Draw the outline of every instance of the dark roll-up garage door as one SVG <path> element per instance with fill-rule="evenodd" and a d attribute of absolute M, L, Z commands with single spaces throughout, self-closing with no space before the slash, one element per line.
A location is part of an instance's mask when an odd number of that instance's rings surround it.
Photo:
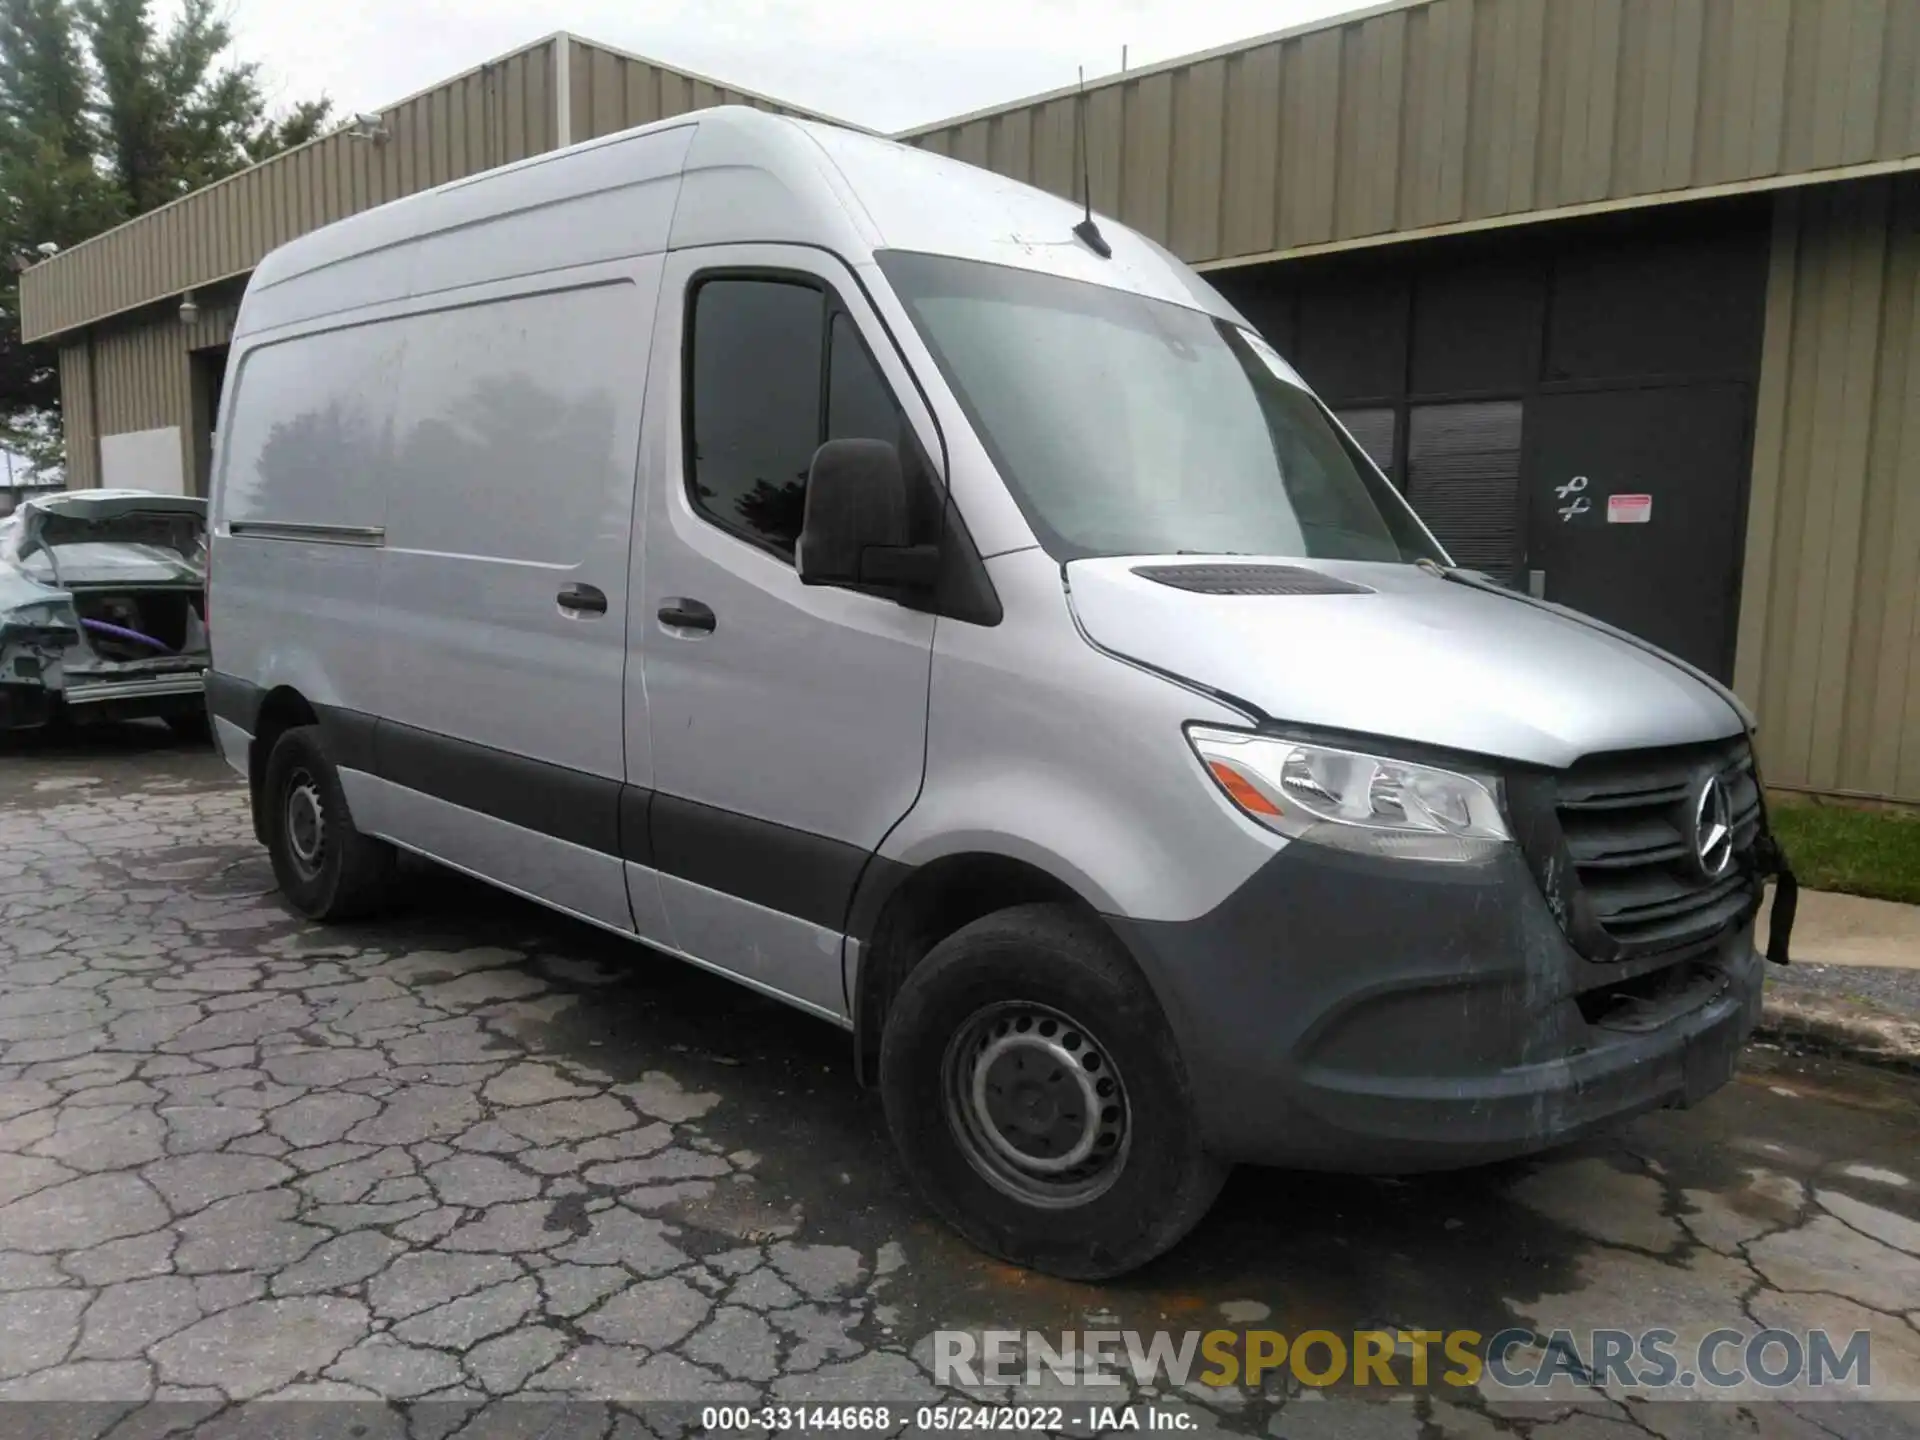
<path fill-rule="evenodd" d="M 1391 475 L 1394 469 L 1396 432 L 1398 412 L 1389 406 L 1369 409 L 1347 409 L 1336 412 L 1352 438 L 1383 473 Z"/>
<path fill-rule="evenodd" d="M 1456 563 L 1507 581 L 1521 568 L 1520 476 L 1521 472 L 1522 406 L 1517 399 L 1418 406 L 1411 409 L 1406 492 L 1413 506 Z"/>
<path fill-rule="evenodd" d="M 1743 385 L 1721 383 L 1598 390 L 1541 395 L 1529 416 L 1528 472 L 1531 476 L 1529 566 L 1543 578 L 1549 598 L 1602 617 L 1711 671 L 1723 671 L 1739 557 L 1739 495 L 1751 398 Z"/>
<path fill-rule="evenodd" d="M 1765 293 L 1770 202 L 1751 196 L 1219 271 L 1209 278 L 1287 354 L 1460 563 L 1650 638 L 1725 679 L 1732 669 L 1741 543 Z"/>

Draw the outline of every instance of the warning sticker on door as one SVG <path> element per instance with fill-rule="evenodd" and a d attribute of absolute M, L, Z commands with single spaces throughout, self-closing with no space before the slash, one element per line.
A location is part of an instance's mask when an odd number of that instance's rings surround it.
<path fill-rule="evenodd" d="M 1612 524 L 1643 524 L 1651 521 L 1652 495 L 1643 493 L 1617 493 L 1609 496 L 1607 504 L 1607 523 Z"/>

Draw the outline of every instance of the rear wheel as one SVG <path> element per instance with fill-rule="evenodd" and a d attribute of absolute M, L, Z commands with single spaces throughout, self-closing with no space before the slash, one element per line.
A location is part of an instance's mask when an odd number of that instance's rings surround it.
<path fill-rule="evenodd" d="M 1228 1170 L 1201 1146 L 1187 1081 L 1173 1037 L 1149 989 L 1104 926 L 1061 905 L 1027 905 L 991 914 L 944 939 L 908 977 L 889 1014 L 882 1042 L 880 1082 L 890 1129 L 905 1166 L 930 1205 L 976 1246 L 1016 1263 L 1075 1279 L 1103 1279 L 1137 1268 L 1174 1245 L 1206 1214 Z"/>
<path fill-rule="evenodd" d="M 361 834 L 354 826 L 335 768 L 324 754 L 317 725 L 289 729 L 279 738 L 269 756 L 261 792 L 264 829 L 276 879 L 293 908 L 309 918 L 322 921 L 345 920 L 368 915 L 386 906 L 392 894 L 398 855 L 389 844 Z"/>

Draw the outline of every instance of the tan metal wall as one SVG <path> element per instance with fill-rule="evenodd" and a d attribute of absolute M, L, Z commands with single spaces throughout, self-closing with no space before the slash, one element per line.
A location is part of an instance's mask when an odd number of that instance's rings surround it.
<path fill-rule="evenodd" d="M 1370 13 L 1091 84 L 1086 99 L 1092 202 L 1197 263 L 1219 262 L 1559 209 L 1920 159 L 1920 4 L 1913 0 L 1403 0 Z M 900 137 L 1056 191 L 1075 196 L 1075 95 L 1062 91 Z"/>
<path fill-rule="evenodd" d="M 83 243 L 27 272 L 22 283 L 22 328 L 26 340 L 39 340 L 205 284 L 247 273 L 270 249 L 306 231 L 375 205 L 553 147 L 558 113 L 553 89 L 554 45 L 550 39 L 468 72 L 381 112 L 391 139 L 377 144 L 338 132 L 268 161 Z"/>
<path fill-rule="evenodd" d="M 61 415 L 65 447 L 66 482 L 69 488 L 96 488 L 100 482 L 98 456 L 98 428 L 94 413 L 94 393 L 91 340 L 83 333 L 60 348 L 58 363 L 61 393 Z"/>
<path fill-rule="evenodd" d="M 750 92 L 660 65 L 637 56 L 573 37 L 570 41 L 568 64 L 571 103 L 570 130 L 573 143 L 693 111 L 723 105 L 741 105 L 804 118 L 827 118 Z"/>
<path fill-rule="evenodd" d="M 146 312 L 119 325 L 98 326 L 59 351 L 69 487 L 90 488 L 99 485 L 99 440 L 104 436 L 176 425 L 181 431 L 183 476 L 196 474 L 191 352 L 230 340 L 238 305 L 204 305 L 195 324 L 181 325 L 173 312 Z"/>
<path fill-rule="evenodd" d="M 810 114 L 757 95 L 574 38 L 552 37 L 488 63 L 381 112 L 391 139 L 377 144 L 342 133 L 329 135 L 88 241 L 30 270 L 22 284 L 22 329 L 27 340 L 44 339 L 199 286 L 244 275 L 272 248 L 314 228 L 378 204 L 552 149 L 564 138 L 574 142 L 720 103 L 742 104 L 783 113 Z M 561 136 L 557 52 L 565 40 L 570 132 Z"/>
<path fill-rule="evenodd" d="M 23 329 L 28 340 L 63 335 L 60 366 L 70 485 L 99 484 L 99 440 L 104 436 L 177 424 L 182 429 L 185 475 L 195 474 L 191 350 L 226 341 L 233 308 L 205 303 L 198 324 L 185 328 L 177 322 L 177 298 L 183 291 L 243 277 L 270 249 L 307 231 L 371 206 L 553 148 L 563 137 L 576 141 L 718 104 L 745 104 L 785 113 L 808 113 L 577 39 L 566 38 L 570 133 L 562 134 L 555 37 L 476 69 L 382 112 L 391 140 L 378 144 L 331 135 L 73 248 L 30 271 L 22 285 Z"/>
<path fill-rule="evenodd" d="M 1778 198 L 1759 399 L 1735 687 L 1758 708 L 1767 780 L 1774 785 L 1920 802 L 1920 176 L 1905 176 L 1790 192 Z"/>

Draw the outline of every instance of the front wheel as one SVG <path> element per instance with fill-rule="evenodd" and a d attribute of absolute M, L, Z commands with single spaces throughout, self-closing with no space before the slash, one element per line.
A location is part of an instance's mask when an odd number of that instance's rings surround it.
<path fill-rule="evenodd" d="M 389 903 L 398 859 L 391 845 L 360 833 L 353 823 L 336 770 L 323 751 L 318 726 L 300 726 L 281 734 L 269 755 L 261 791 L 263 828 L 278 884 L 294 909 L 308 918 L 321 921 L 349 920 L 373 913 Z"/>
<path fill-rule="evenodd" d="M 1058 905 L 1026 905 L 984 916 L 942 941 L 908 977 L 889 1013 L 882 1041 L 880 1085 L 890 1130 L 909 1174 L 930 1205 L 974 1245 L 1001 1258 L 1072 1279 L 1105 1279 L 1133 1270 L 1172 1247 L 1205 1215 L 1228 1171 L 1201 1144 L 1183 1064 L 1158 1002 L 1111 935 L 1098 921 Z"/>

